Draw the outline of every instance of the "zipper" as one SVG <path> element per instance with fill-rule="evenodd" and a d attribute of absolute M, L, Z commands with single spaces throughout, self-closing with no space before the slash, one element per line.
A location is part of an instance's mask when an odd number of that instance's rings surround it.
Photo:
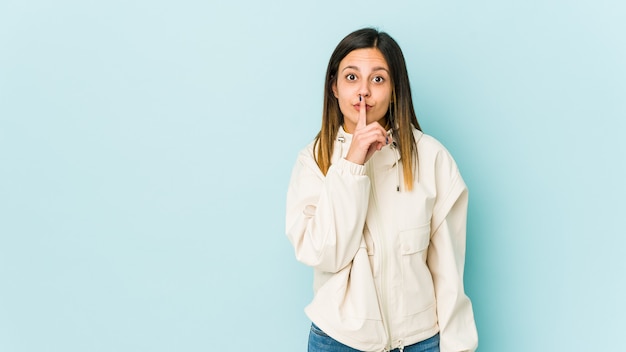
<path fill-rule="evenodd" d="M 381 295 L 380 302 L 382 319 L 383 325 L 387 335 L 387 346 L 385 350 L 391 351 L 393 348 L 392 344 L 393 344 L 391 332 L 388 320 L 388 315 L 387 298 L 388 294 L 387 285 L 387 280 L 388 276 L 387 269 L 389 266 L 387 262 L 387 244 L 384 233 L 381 230 L 380 224 L 378 216 L 379 215 L 378 208 L 378 201 L 376 193 L 376 183 L 375 174 L 372 169 L 372 162 L 367 163 L 368 172 L 371 182 L 371 186 L 372 198 L 374 202 L 375 210 L 373 214 L 375 218 L 376 229 L 379 236 L 374 236 L 373 237 L 373 241 L 377 237 L 380 239 L 379 243 L 381 244 L 380 249 L 381 247 L 379 258 L 380 256 L 381 280 Z"/>

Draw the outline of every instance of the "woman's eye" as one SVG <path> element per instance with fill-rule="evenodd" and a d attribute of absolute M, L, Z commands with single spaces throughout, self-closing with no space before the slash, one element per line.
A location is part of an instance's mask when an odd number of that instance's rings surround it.
<path fill-rule="evenodd" d="M 380 76 L 377 76 L 373 78 L 373 81 L 376 83 L 381 83 L 385 81 L 385 79 L 384 78 Z"/>
<path fill-rule="evenodd" d="M 356 76 L 353 74 L 348 74 L 346 77 L 347 80 L 352 81 L 356 80 Z"/>

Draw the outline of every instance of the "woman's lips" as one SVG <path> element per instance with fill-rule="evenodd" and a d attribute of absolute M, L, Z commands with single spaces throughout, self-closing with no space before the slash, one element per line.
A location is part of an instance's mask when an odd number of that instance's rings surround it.
<path fill-rule="evenodd" d="M 360 111 L 360 104 L 356 104 L 354 105 L 353 105 L 357 111 Z M 366 111 L 368 111 L 372 109 L 372 106 L 370 105 L 366 105 Z"/>

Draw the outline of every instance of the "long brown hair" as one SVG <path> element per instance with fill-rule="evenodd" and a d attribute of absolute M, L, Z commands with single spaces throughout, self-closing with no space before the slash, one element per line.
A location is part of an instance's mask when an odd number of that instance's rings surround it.
<path fill-rule="evenodd" d="M 413 127 L 421 131 L 413 106 L 409 79 L 405 61 L 402 51 L 396 41 L 386 33 L 372 28 L 363 28 L 349 34 L 338 44 L 330 58 L 326 73 L 321 131 L 316 136 L 314 146 L 316 163 L 325 175 L 330 167 L 334 144 L 339 127 L 343 124 L 344 118 L 332 89 L 337 79 L 337 73 L 341 60 L 354 50 L 368 48 L 376 48 L 382 53 L 390 69 L 392 88 L 392 97 L 388 112 L 385 116 L 387 125 L 391 127 L 395 141 L 399 150 L 403 168 L 404 184 L 407 190 L 413 190 L 413 176 L 417 162 L 417 147 L 413 133 Z"/>

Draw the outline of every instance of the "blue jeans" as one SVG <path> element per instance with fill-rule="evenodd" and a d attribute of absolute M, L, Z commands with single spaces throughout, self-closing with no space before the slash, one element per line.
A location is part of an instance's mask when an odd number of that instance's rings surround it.
<path fill-rule="evenodd" d="M 322 331 L 321 329 L 314 324 L 312 324 L 309 336 L 308 345 L 308 352 L 362 352 L 360 351 L 345 345 L 335 340 Z M 404 347 L 404 352 L 439 352 L 439 334 L 437 334 L 432 337 L 409 346 Z M 392 352 L 399 352 L 398 348 L 391 351 Z"/>

